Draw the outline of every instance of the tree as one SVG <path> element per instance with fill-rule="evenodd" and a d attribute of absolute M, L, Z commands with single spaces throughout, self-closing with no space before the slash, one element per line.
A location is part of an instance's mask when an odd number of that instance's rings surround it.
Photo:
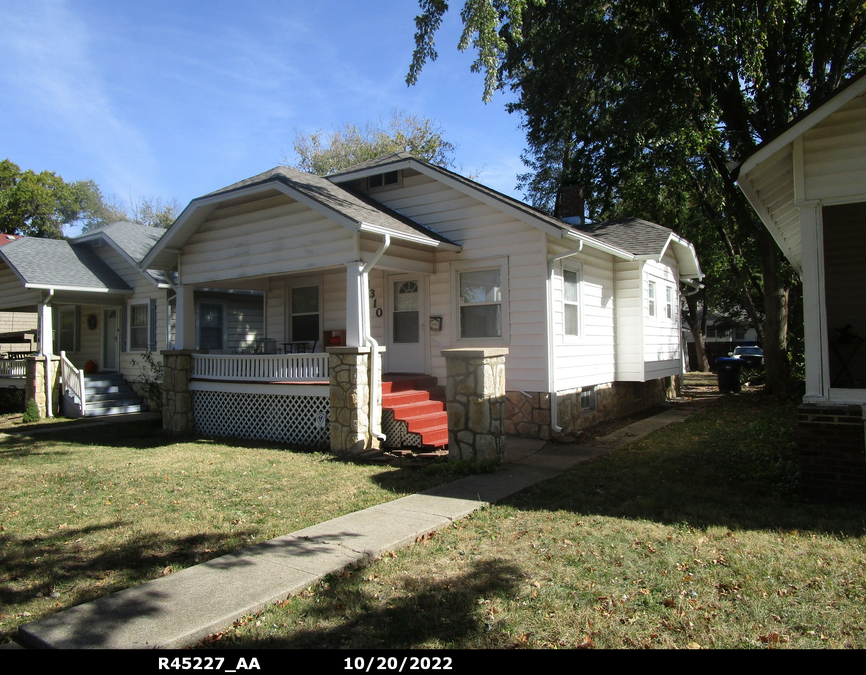
<path fill-rule="evenodd" d="M 465 29 L 459 46 L 479 52 L 472 69 L 485 71 L 485 100 L 499 87 L 510 86 L 519 97 L 509 109 L 522 115 L 529 148 L 526 158 L 532 171 L 524 183 L 534 204 L 555 212 L 559 188 L 565 182 L 585 185 L 590 215 L 600 217 L 624 207 L 639 208 L 627 190 L 644 179 L 662 185 L 666 179 L 687 193 L 704 218 L 708 244 L 724 253 L 731 283 L 750 319 L 762 328 L 768 388 L 784 395 L 788 381 L 787 334 L 789 293 L 796 285 L 795 275 L 737 187 L 729 166 L 866 65 L 866 6 L 853 0 L 738 0 L 642 2 L 635 0 L 468 0 L 462 14 Z M 414 84 L 426 60 L 435 58 L 434 35 L 449 4 L 443 0 L 419 0 L 422 12 L 416 20 L 416 48 L 407 81 Z"/>
<path fill-rule="evenodd" d="M 31 170 L 22 171 L 17 164 L 5 159 L 0 164 L 0 228 L 4 233 L 49 238 L 62 238 L 64 226 L 81 222 L 85 227 L 100 220 L 104 205 L 100 190 L 93 181 L 85 180 L 68 183 L 54 173 L 47 171 L 36 173 Z"/>
<path fill-rule="evenodd" d="M 457 147 L 443 138 L 443 131 L 436 121 L 394 110 L 387 124 L 381 120 L 377 123 L 369 122 L 361 129 L 349 123 L 342 129 L 335 129 L 329 133 L 319 130 L 310 134 L 297 134 L 293 148 L 299 159 L 294 166 L 300 170 L 320 175 L 326 175 L 388 153 L 404 151 L 434 164 L 448 168 L 453 168 L 453 155 Z"/>
<path fill-rule="evenodd" d="M 130 197 L 128 208 L 114 199 L 103 202 L 103 207 L 99 213 L 99 218 L 91 222 L 83 228 L 83 231 L 92 231 L 118 221 L 132 222 L 156 228 L 166 229 L 171 226 L 181 210 L 180 202 L 175 198 L 165 202 L 159 197 L 145 196 L 136 201 Z"/>

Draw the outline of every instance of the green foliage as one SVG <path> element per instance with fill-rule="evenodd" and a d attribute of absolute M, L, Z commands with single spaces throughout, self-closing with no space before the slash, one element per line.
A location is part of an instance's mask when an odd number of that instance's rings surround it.
<path fill-rule="evenodd" d="M 501 463 L 497 460 L 488 460 L 477 462 L 466 460 L 454 460 L 456 461 L 438 462 L 430 465 L 424 468 L 425 473 L 432 476 L 452 476 L 454 477 L 476 475 L 495 472 L 499 467 Z"/>
<path fill-rule="evenodd" d="M 51 171 L 35 172 L 31 170 L 22 171 L 19 166 L 5 158 L 0 164 L 0 231 L 10 234 L 50 238 L 62 238 L 64 226 L 80 223 L 86 227 L 101 220 L 105 207 L 100 190 L 93 181 L 85 180 L 68 183 Z"/>
<path fill-rule="evenodd" d="M 37 422 L 40 418 L 39 411 L 35 399 L 30 398 L 27 402 L 24 413 L 22 417 L 22 423 L 30 423 Z"/>
<path fill-rule="evenodd" d="M 142 356 L 140 361 L 130 360 L 131 365 L 139 370 L 138 374 L 133 381 L 137 386 L 138 393 L 146 399 L 151 407 L 161 411 L 163 402 L 163 387 L 164 363 L 154 356 L 149 349 Z"/>
<path fill-rule="evenodd" d="M 346 124 L 343 130 L 335 129 L 329 133 L 319 130 L 309 134 L 297 134 L 293 148 L 299 159 L 295 167 L 303 171 L 320 175 L 326 175 L 391 152 L 407 152 L 419 158 L 443 167 L 453 167 L 453 155 L 457 147 L 443 138 L 443 130 L 435 121 L 395 110 L 387 123 L 381 120 L 377 123 L 369 122 L 361 129 L 351 124 Z"/>
<path fill-rule="evenodd" d="M 520 179 L 533 204 L 556 215 L 561 187 L 570 183 L 584 187 L 589 217 L 602 219 L 626 214 L 652 218 L 696 241 L 697 252 L 713 273 L 707 285 L 719 289 L 715 301 L 737 312 L 744 311 L 763 338 L 769 387 L 783 393 L 788 376 L 787 337 L 787 299 L 798 280 L 736 184 L 728 168 L 812 104 L 819 101 L 866 65 L 866 6 L 853 0 L 829 3 L 748 0 L 733 4 L 716 0 L 699 3 L 676 0 L 667 3 L 585 0 L 466 0 L 461 15 L 465 29 L 458 48 L 473 48 L 479 55 L 472 68 L 486 72 L 484 99 L 488 101 L 496 88 L 509 86 L 518 96 L 508 109 L 521 114 L 529 148 L 525 159 L 531 171 Z M 433 39 L 448 3 L 420 0 L 421 15 L 416 19 L 416 48 L 407 80 L 415 83 L 423 63 L 436 58 Z"/>

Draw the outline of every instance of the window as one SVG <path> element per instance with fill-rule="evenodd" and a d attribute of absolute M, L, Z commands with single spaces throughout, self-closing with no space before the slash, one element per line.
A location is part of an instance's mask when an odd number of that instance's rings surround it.
<path fill-rule="evenodd" d="M 375 175 L 368 177 L 368 188 L 374 188 L 399 185 L 400 183 L 400 176 L 398 170 Z"/>
<path fill-rule="evenodd" d="M 505 259 L 500 259 L 487 266 L 475 266 L 469 263 L 460 263 L 452 264 L 452 287 L 455 291 L 455 340 L 475 340 L 492 338 L 501 343 L 508 338 L 507 289 L 507 263 Z"/>
<path fill-rule="evenodd" d="M 130 350 L 143 351 L 148 350 L 148 320 L 149 308 L 148 304 L 141 304 L 130 306 L 129 334 L 130 338 Z"/>
<path fill-rule="evenodd" d="M 209 304 L 201 303 L 199 306 L 199 349 L 220 350 L 224 349 L 223 345 L 224 325 L 224 306 L 220 304 Z"/>
<path fill-rule="evenodd" d="M 584 387 L 580 393 L 580 407 L 581 411 L 596 411 L 597 407 L 597 403 L 596 386 Z"/>
<path fill-rule="evenodd" d="M 58 311 L 56 336 L 57 342 L 55 348 L 55 352 L 74 352 L 78 351 L 77 339 L 77 317 L 78 315 L 76 307 L 62 307 Z"/>
<path fill-rule="evenodd" d="M 674 319 L 673 300 L 673 288 L 670 286 L 666 286 L 665 311 L 665 315 L 667 319 L 672 320 Z"/>
<path fill-rule="evenodd" d="M 316 342 L 321 339 L 320 310 L 320 287 L 315 285 L 289 287 L 289 298 L 290 305 L 289 314 L 289 323 L 290 341 L 295 342 Z"/>
<path fill-rule="evenodd" d="M 563 262 L 562 269 L 563 291 L 563 329 L 566 336 L 576 337 L 580 335 L 580 306 L 581 292 L 582 270 L 579 264 Z"/>
<path fill-rule="evenodd" d="M 419 318 L 419 299 L 420 295 L 418 283 L 414 280 L 394 281 L 394 306 L 392 314 L 393 326 L 393 342 L 398 343 L 405 343 L 416 344 L 420 342 Z"/>
<path fill-rule="evenodd" d="M 648 284 L 648 317 L 656 317 L 656 286 L 655 282 L 650 281 Z"/>

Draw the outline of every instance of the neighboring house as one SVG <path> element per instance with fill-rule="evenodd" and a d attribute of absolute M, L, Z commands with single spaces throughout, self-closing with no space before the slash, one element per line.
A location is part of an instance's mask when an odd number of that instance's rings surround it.
<path fill-rule="evenodd" d="M 382 424 L 405 441 L 426 444 L 421 420 L 399 426 L 399 404 L 380 421 L 382 394 L 377 366 L 379 349 L 389 393 L 409 386 L 431 388 L 432 377 L 444 382 L 447 367 L 443 349 L 505 349 L 506 431 L 524 436 L 545 438 L 662 401 L 671 378 L 681 373 L 680 281 L 698 281 L 702 275 L 693 246 L 665 228 L 637 219 L 573 226 L 456 174 L 402 153 L 394 153 L 324 178 L 281 166 L 192 201 L 139 265 L 176 279 L 176 348 L 189 351 L 200 344 L 194 322 L 195 288 L 261 292 L 265 299 L 265 336 L 288 349 L 315 353 L 264 357 L 194 354 L 191 359 L 192 408 L 199 431 L 327 443 L 327 415 L 335 412 L 323 345 L 347 345 L 331 354 L 331 375 L 343 352 L 361 349 L 371 352 L 370 395 L 352 399 L 371 432 L 352 448 L 373 444 Z M 172 398 L 165 425 L 176 430 L 186 428 L 177 415 Z M 431 425 L 435 402 L 427 401 Z M 355 411 L 337 411 L 348 420 Z"/>
<path fill-rule="evenodd" d="M 127 392 L 123 379 L 130 380 L 139 375 L 143 354 L 148 351 L 156 352 L 171 346 L 174 294 L 170 277 L 164 273 L 140 268 L 138 264 L 165 231 L 132 223 L 119 222 L 69 240 L 59 240 L 22 237 L 0 248 L 0 313 L 29 311 L 39 318 L 35 346 L 41 355 L 65 354 L 69 367 L 82 372 L 87 364 L 101 375 L 85 388 L 92 389 L 101 381 L 101 389 L 90 394 L 91 401 L 84 401 L 88 414 L 140 410 L 133 394 L 112 397 L 105 394 Z M 224 348 L 252 347 L 262 331 L 262 300 L 260 295 L 216 294 L 198 291 L 196 300 L 209 314 L 211 328 L 203 328 L 204 339 L 209 345 Z M 64 383 L 65 415 L 82 414 L 81 388 L 67 376 Z M 239 313 L 245 321 L 231 323 L 230 318 Z M 58 398 L 52 396 L 55 408 Z"/>
<path fill-rule="evenodd" d="M 0 312 L 0 358 L 12 352 L 13 354 L 33 351 L 36 340 L 36 334 L 37 318 L 34 312 Z M 0 247 L 20 238 L 18 235 L 0 234 Z M 0 378 L 5 372 L 4 365 L 0 363 Z"/>
<path fill-rule="evenodd" d="M 728 317 L 713 314 L 707 317 L 705 343 L 719 342 L 728 343 L 757 343 L 757 333 L 754 328 L 743 322 L 735 323 Z M 694 337 L 687 323 L 683 321 L 682 328 L 686 341 L 694 343 Z"/>
<path fill-rule="evenodd" d="M 862 499 L 866 493 L 862 407 L 866 402 L 866 312 L 866 287 L 862 279 L 863 261 L 866 256 L 866 114 L 866 73 L 861 74 L 792 122 L 741 162 L 738 168 L 738 184 L 802 280 L 804 304 L 806 389 L 800 416 L 802 479 L 811 492 Z"/>

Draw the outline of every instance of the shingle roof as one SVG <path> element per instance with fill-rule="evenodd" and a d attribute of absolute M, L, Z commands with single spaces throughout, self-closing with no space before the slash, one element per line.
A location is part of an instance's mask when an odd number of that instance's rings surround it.
<path fill-rule="evenodd" d="M 365 223 L 416 237 L 428 238 L 437 242 L 456 245 L 445 237 L 426 227 L 364 196 L 335 184 L 325 178 L 286 167 L 280 166 L 205 195 L 204 199 L 272 181 L 277 181 L 284 184 L 307 197 L 357 223 Z"/>
<path fill-rule="evenodd" d="M 49 287 L 71 287 L 99 291 L 126 291 L 133 290 L 86 246 L 73 246 L 66 240 L 45 239 L 25 237 L 5 245 L 0 253 L 24 280 L 26 284 Z"/>
<path fill-rule="evenodd" d="M 167 230 L 129 222 L 117 222 L 104 227 L 101 231 L 112 240 L 138 264 Z"/>
<path fill-rule="evenodd" d="M 658 224 L 634 217 L 628 217 L 615 220 L 579 225 L 572 225 L 571 227 L 604 242 L 625 250 L 636 256 L 659 256 L 664 250 L 673 231 Z"/>

